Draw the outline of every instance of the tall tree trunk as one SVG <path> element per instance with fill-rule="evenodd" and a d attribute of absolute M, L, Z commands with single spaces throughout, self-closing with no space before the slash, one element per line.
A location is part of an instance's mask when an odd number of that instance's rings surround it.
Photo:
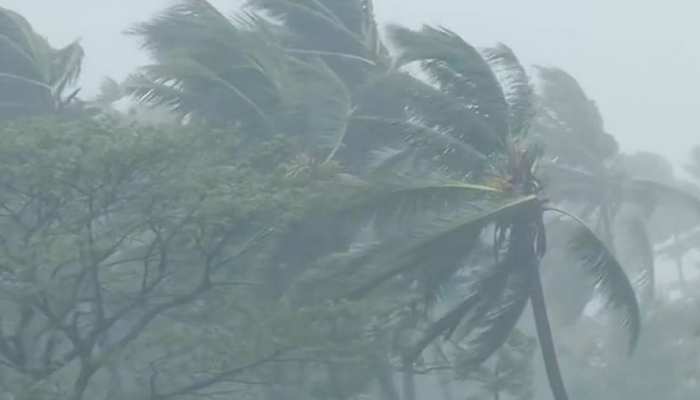
<path fill-rule="evenodd" d="M 415 383 L 415 376 L 413 372 L 413 367 L 412 363 L 406 360 L 403 364 L 402 378 L 403 400 L 416 400 Z"/>
<path fill-rule="evenodd" d="M 497 361 L 496 364 L 494 368 L 494 378 L 497 383 L 500 378 L 499 368 L 499 364 Z M 494 400 L 500 400 L 500 391 L 498 387 L 498 385 L 497 384 L 493 392 Z"/>
<path fill-rule="evenodd" d="M 376 362 L 376 367 L 378 372 L 377 379 L 378 380 L 381 398 L 385 400 L 401 400 L 400 395 L 394 380 L 394 372 L 388 362 L 380 360 Z"/>
<path fill-rule="evenodd" d="M 110 363 L 107 367 L 110 378 L 109 387 L 108 385 L 107 393 L 105 398 L 108 400 L 119 400 L 125 398 L 123 386 L 122 378 L 119 366 L 117 363 Z"/>
<path fill-rule="evenodd" d="M 449 377 L 445 377 L 445 374 L 439 374 L 438 378 L 439 388 L 440 386 L 442 396 L 444 400 L 454 400 L 454 396 L 453 394 L 451 381 Z"/>
<path fill-rule="evenodd" d="M 77 379 L 74 384 L 73 393 L 71 399 L 74 400 L 82 400 L 84 396 L 91 378 L 96 371 L 96 367 L 95 369 L 88 360 L 82 360 L 81 363 L 79 375 Z"/>
<path fill-rule="evenodd" d="M 676 264 L 678 276 L 679 283 L 681 288 L 685 295 L 686 285 L 686 280 L 684 272 L 683 260 L 682 256 L 680 256 L 676 258 Z"/>
<path fill-rule="evenodd" d="M 606 245 L 612 254 L 615 254 L 615 245 L 613 229 L 612 224 L 612 218 L 611 213 L 608 206 L 603 206 L 601 210 L 601 217 L 603 232 L 604 240 Z"/>
<path fill-rule="evenodd" d="M 266 385 L 264 389 L 264 396 L 265 400 L 274 400 L 285 399 L 289 397 L 289 393 L 286 392 L 284 383 L 285 375 L 284 366 L 280 365 L 273 365 L 271 374 L 272 376 L 272 385 Z"/>
<path fill-rule="evenodd" d="M 682 293 L 684 296 L 686 293 L 686 280 L 684 272 L 683 259 L 684 254 L 680 251 L 681 245 L 677 235 L 674 234 L 674 244 L 676 248 L 676 253 L 674 257 L 677 269 L 678 278 Z"/>
<path fill-rule="evenodd" d="M 452 377 L 449 373 L 440 372 L 436 376 L 439 386 L 441 390 L 442 396 L 444 400 L 454 400 L 453 390 L 452 385 Z M 434 344 L 435 352 L 439 356 L 441 361 L 448 365 L 449 365 L 449 360 L 442 350 L 442 349 L 438 344 Z"/>
<path fill-rule="evenodd" d="M 532 281 L 530 298 L 531 300 L 538 338 L 540 345 L 545 368 L 551 390 L 555 400 L 568 400 L 568 395 L 563 380 L 559 366 L 549 321 L 547 314 L 545 301 L 539 269 L 539 263 L 533 261 Z"/>

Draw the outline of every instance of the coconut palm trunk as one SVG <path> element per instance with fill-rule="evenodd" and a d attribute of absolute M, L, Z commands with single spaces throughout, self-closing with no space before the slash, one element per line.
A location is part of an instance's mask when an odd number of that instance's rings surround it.
<path fill-rule="evenodd" d="M 540 272 L 540 258 L 534 245 L 536 232 L 530 228 L 531 221 L 525 220 L 513 225 L 511 236 L 512 251 L 525 263 L 524 267 L 529 269 L 529 277 L 530 299 L 535 321 L 537 335 L 547 376 L 551 391 L 555 400 L 568 400 L 568 396 L 560 370 L 549 319 L 547 313 L 546 306 Z"/>
<path fill-rule="evenodd" d="M 543 360 L 551 391 L 555 400 L 568 400 L 568 396 L 561 373 L 557 357 L 550 324 L 547 313 L 545 300 L 539 270 L 539 265 L 532 263 L 532 283 L 530 296 L 536 327 L 537 336 L 539 341 Z"/>

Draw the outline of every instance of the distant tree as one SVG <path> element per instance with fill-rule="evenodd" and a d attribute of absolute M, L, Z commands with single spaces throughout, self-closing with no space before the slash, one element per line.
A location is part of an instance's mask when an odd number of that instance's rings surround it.
<path fill-rule="evenodd" d="M 699 385 L 697 377 L 700 367 L 700 352 L 698 352 L 698 329 L 700 322 L 697 316 L 697 297 L 687 296 L 681 299 L 673 301 L 658 299 L 652 312 L 645 322 L 645 330 L 640 342 L 640 348 L 633 359 L 623 359 L 615 355 L 606 339 L 604 331 L 592 321 L 588 321 L 577 330 L 571 332 L 571 342 L 579 344 L 580 351 L 569 352 L 562 356 L 562 360 L 568 367 L 580 371 L 569 379 L 572 394 L 583 400 L 610 398 L 622 399 L 635 398 L 645 399 L 661 397 L 672 400 L 689 400 L 696 397 Z"/>
<path fill-rule="evenodd" d="M 700 211 L 699 203 L 688 186 L 678 187 L 671 165 L 660 156 L 650 153 L 620 154 L 614 137 L 605 131 L 602 117 L 594 103 L 587 96 L 576 80 L 566 72 L 555 68 L 539 68 L 540 88 L 538 96 L 538 112 L 533 128 L 547 155 L 543 164 L 545 185 L 554 201 L 575 207 L 583 219 L 591 222 L 608 247 L 622 260 L 642 300 L 649 303 L 653 297 L 655 274 L 653 242 L 665 239 L 678 230 L 677 218 L 669 221 L 668 212 L 684 215 L 686 219 L 697 219 Z M 570 302 L 575 308 L 563 313 L 574 317 L 580 314 L 589 297 L 587 293 L 581 293 L 580 300 Z M 567 271 L 557 268 L 549 274 L 552 282 L 560 282 Z M 571 298 L 570 287 L 552 283 L 557 289 Z"/>

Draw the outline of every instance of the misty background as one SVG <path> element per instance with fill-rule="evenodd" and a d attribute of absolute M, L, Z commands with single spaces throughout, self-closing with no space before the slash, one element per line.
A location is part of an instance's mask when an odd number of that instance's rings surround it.
<path fill-rule="evenodd" d="M 0 400 L 248 399 L 253 400 L 557 400 L 650 399 L 696 400 L 700 391 L 700 143 L 694 134 L 698 61 L 695 46 L 697 5 L 688 1 L 649 3 L 589 1 L 325 0 L 0 0 L 0 245 Z"/>
<path fill-rule="evenodd" d="M 693 130 L 697 124 L 696 114 L 700 104 L 696 91 L 700 86 L 700 57 L 695 40 L 700 34 L 697 18 L 700 5 L 693 0 L 672 0 L 661 2 L 622 0 L 615 1 L 601 0 L 578 1 L 536 0 L 525 2 L 510 0 L 473 1 L 443 0 L 422 1 L 412 0 L 378 0 L 375 5 L 377 16 L 382 23 L 394 22 L 413 27 L 423 24 L 444 25 L 475 45 L 488 45 L 498 42 L 506 43 L 516 52 L 525 65 L 557 66 L 573 74 L 599 106 L 609 132 L 615 135 L 625 152 L 650 151 L 667 156 L 680 174 L 697 135 Z M 144 21 L 171 2 L 166 0 L 64 0 L 59 2 L 42 0 L 1 0 L 0 4 L 24 14 L 56 47 L 80 37 L 88 55 L 81 81 L 85 94 L 94 93 L 105 74 L 120 80 L 147 58 L 138 48 L 134 39 L 121 33 L 135 21 Z M 214 0 L 211 2 L 229 15 L 242 3 L 236 0 Z"/>

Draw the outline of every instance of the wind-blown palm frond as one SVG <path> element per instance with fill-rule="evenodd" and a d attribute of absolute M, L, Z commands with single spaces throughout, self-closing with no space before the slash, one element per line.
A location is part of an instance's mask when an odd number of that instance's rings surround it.
<path fill-rule="evenodd" d="M 486 156 L 475 148 L 464 141 L 454 137 L 449 133 L 427 126 L 416 120 L 407 120 L 387 118 L 379 116 L 365 115 L 356 115 L 351 118 L 356 121 L 362 121 L 370 123 L 374 123 L 387 129 L 392 128 L 400 131 L 400 135 L 404 137 L 411 145 L 417 148 L 425 147 L 433 149 L 438 153 L 445 155 L 452 153 L 461 160 L 462 163 L 467 163 L 468 169 L 473 169 L 480 162 L 486 161 Z"/>
<path fill-rule="evenodd" d="M 462 99 L 405 74 L 392 74 L 384 79 L 381 85 L 382 90 L 387 91 L 402 103 L 408 112 L 408 117 L 419 124 L 438 130 L 456 139 L 464 142 L 484 155 L 490 155 L 502 148 L 502 141 L 486 120 L 472 110 Z"/>
<path fill-rule="evenodd" d="M 0 7 L 0 115 L 5 117 L 29 115 L 54 112 L 60 109 L 76 95 L 64 96 L 65 89 L 75 83 L 80 75 L 84 54 L 82 47 L 76 41 L 61 49 L 53 49 L 46 39 L 37 34 L 26 19 L 13 11 Z"/>
<path fill-rule="evenodd" d="M 169 105 L 174 102 L 173 109 L 182 113 L 197 112 L 214 121 L 221 120 L 221 116 L 228 112 L 230 120 L 242 119 L 246 116 L 269 127 L 271 123 L 270 109 L 266 107 L 265 101 L 275 101 L 265 96 L 261 96 L 227 80 L 221 75 L 207 66 L 189 57 L 182 57 L 174 56 L 167 59 L 163 58 L 163 63 L 141 68 L 141 73 L 126 82 L 126 90 L 139 100 L 156 106 Z M 175 91 L 184 95 L 173 97 Z"/>
<path fill-rule="evenodd" d="M 329 161 L 335 157 L 344 144 L 354 110 L 352 95 L 349 88 L 336 73 L 324 62 L 318 58 L 312 58 L 312 60 L 295 62 L 293 67 L 299 84 L 295 86 L 294 91 L 290 90 L 291 102 L 296 117 L 301 119 L 297 122 L 306 129 L 301 134 L 307 136 L 308 144 L 322 148 L 326 151 L 325 160 Z"/>
<path fill-rule="evenodd" d="M 183 0 L 148 22 L 136 25 L 126 33 L 141 37 L 143 47 L 153 55 L 157 63 L 143 68 L 125 83 L 125 89 L 141 101 L 155 105 L 166 105 L 183 114 L 194 113 L 219 122 L 246 122 L 255 126 L 269 126 L 273 111 L 282 102 L 281 84 L 285 57 L 269 36 L 265 34 L 264 21 L 254 17 L 243 17 L 236 20 L 229 19 L 204 0 Z"/>
<path fill-rule="evenodd" d="M 509 111 L 509 129 L 512 135 L 524 135 L 528 133 L 531 121 L 535 114 L 534 95 L 534 91 L 530 83 L 529 77 L 525 69 L 511 49 L 504 44 L 500 44 L 493 48 L 488 48 L 482 51 L 486 60 L 493 70 L 500 82 L 504 92 Z"/>
<path fill-rule="evenodd" d="M 382 189 L 377 192 L 364 194 L 357 200 L 345 205 L 340 209 L 294 230 L 289 235 L 289 254 L 282 257 L 290 264 L 302 266 L 309 264 L 309 260 L 318 259 L 324 249 L 329 254 L 344 252 L 350 247 L 357 232 L 368 223 L 372 223 L 379 245 L 372 247 L 368 253 L 355 254 L 360 257 L 342 263 L 348 268 L 356 270 L 357 283 L 353 286 L 345 285 L 345 291 L 352 298 L 362 297 L 380 285 L 396 277 L 410 272 L 418 280 L 426 299 L 433 297 L 442 284 L 433 275 L 416 272 L 426 268 L 438 270 L 454 268 L 468 256 L 484 228 L 529 207 L 533 207 L 539 201 L 533 196 L 515 196 L 487 187 L 456 182 L 424 184 L 416 183 L 413 178 L 403 181 L 396 177 L 380 181 Z M 298 252 L 303 243 L 318 243 L 317 252 L 309 249 L 303 255 Z"/>
<path fill-rule="evenodd" d="M 484 314 L 478 319 L 465 321 L 463 325 L 467 330 L 459 333 L 461 337 L 458 343 L 462 350 L 459 362 L 462 367 L 470 366 L 474 368 L 486 360 L 500 348 L 506 341 L 515 327 L 524 310 L 530 296 L 530 289 L 532 281 L 532 269 L 525 264 L 536 260 L 525 260 L 514 258 L 507 258 L 504 262 L 512 264 L 510 273 L 505 277 L 503 288 L 498 296 L 494 298 Z M 514 253 L 513 257 L 518 257 Z"/>
<path fill-rule="evenodd" d="M 51 72 L 50 83 L 54 91 L 54 96 L 58 99 L 62 99 L 62 94 L 67 87 L 76 83 L 81 73 L 83 61 L 85 54 L 83 49 L 80 45 L 78 41 L 76 41 L 63 48 L 58 50 L 53 53 L 53 58 Z"/>
<path fill-rule="evenodd" d="M 629 350 L 633 351 L 638 340 L 641 324 L 640 312 L 635 292 L 622 267 L 605 245 L 595 234 L 595 233 L 581 222 L 577 227 L 570 242 L 569 248 L 573 256 L 578 260 L 579 266 L 585 269 L 593 278 L 594 284 L 605 299 L 608 306 L 620 312 L 623 324 L 629 331 Z"/>
<path fill-rule="evenodd" d="M 284 0 L 249 0 L 247 4 L 255 10 L 262 11 L 271 16 L 282 21 L 286 28 L 290 30 L 296 38 L 291 39 L 290 51 L 300 50 L 304 53 L 322 56 L 344 77 L 340 70 L 347 72 L 357 68 L 367 68 L 367 65 L 374 65 L 384 57 L 385 50 L 380 40 L 371 0 L 304 0 L 300 1 Z"/>
<path fill-rule="evenodd" d="M 591 168 L 599 167 L 603 161 L 607 160 L 618 152 L 619 147 L 615 139 L 605 131 L 602 117 L 595 103 L 588 98 L 576 79 L 561 69 L 555 68 L 537 67 L 540 85 L 537 133 L 545 136 L 545 140 L 554 153 L 559 155 L 572 164 L 583 164 Z"/>
<path fill-rule="evenodd" d="M 586 307 L 593 297 L 595 288 L 591 285 L 582 283 L 587 281 L 590 277 L 588 273 L 580 268 L 567 268 L 563 267 L 571 257 L 568 248 L 575 226 L 566 220 L 556 219 L 547 223 L 546 228 L 550 243 L 546 256 L 542 259 L 541 273 L 544 293 L 547 293 L 547 298 L 556 299 L 547 304 L 547 310 L 553 326 L 560 327 L 574 325 L 584 313 Z"/>
<path fill-rule="evenodd" d="M 623 221 L 626 233 L 624 237 L 628 245 L 628 249 L 627 253 L 632 256 L 627 257 L 631 262 L 624 264 L 628 269 L 628 275 L 632 275 L 632 283 L 636 286 L 639 291 L 639 298 L 645 303 L 653 302 L 655 285 L 655 258 L 652 244 L 647 231 L 646 223 L 638 217 L 631 217 Z M 634 267 L 634 271 L 629 271 L 629 267 Z"/>
<path fill-rule="evenodd" d="M 181 115 L 191 115 L 219 125 L 242 124 L 252 132 L 268 134 L 285 133 L 303 138 L 305 144 L 329 161 L 342 149 L 348 129 L 349 119 L 354 110 L 350 87 L 317 55 L 293 55 L 284 50 L 289 34 L 259 15 L 247 14 L 234 18 L 227 18 L 205 0 L 182 0 L 150 21 L 135 26 L 128 33 L 141 37 L 144 48 L 152 54 L 157 62 L 143 68 L 126 81 L 125 90 L 144 103 L 159 106 L 167 106 Z"/>
<path fill-rule="evenodd" d="M 446 29 L 438 29 L 426 26 L 418 32 L 403 27 L 393 26 L 389 30 L 389 36 L 399 49 L 397 60 L 399 66 L 418 61 L 429 76 L 443 91 L 461 100 L 462 104 L 481 117 L 493 130 L 497 138 L 504 144 L 508 133 L 508 105 L 504 97 L 503 90 L 494 72 L 478 51 L 453 32 Z"/>
<path fill-rule="evenodd" d="M 492 204 L 491 208 L 482 211 L 470 212 L 462 209 L 461 216 L 456 215 L 440 218 L 433 216 L 431 221 L 432 229 L 420 232 L 419 240 L 411 243 L 409 247 L 403 249 L 397 254 L 382 257 L 382 261 L 374 264 L 381 266 L 391 266 L 382 272 L 377 274 L 352 292 L 352 297 L 361 297 L 384 282 L 404 272 L 424 268 L 430 268 L 441 269 L 441 262 L 447 260 L 447 268 L 463 261 L 470 254 L 483 230 L 488 226 L 496 223 L 522 210 L 537 204 L 537 198 L 525 196 L 499 204 Z M 428 298 L 435 296 L 434 290 L 438 289 L 444 282 L 437 281 L 430 271 L 425 271 L 429 273 L 426 288 L 434 291 L 425 293 Z M 434 194 L 434 189 L 428 189 Z"/>
<path fill-rule="evenodd" d="M 462 348 L 462 361 L 472 366 L 476 366 L 487 358 L 502 345 L 502 334 L 510 332 L 520 316 L 529 295 L 529 271 L 522 264 L 523 260 L 516 260 L 516 255 L 514 251 L 510 256 L 484 269 L 477 268 L 469 285 L 469 294 L 459 303 L 430 325 L 412 348 L 410 354 L 410 359 L 416 359 L 427 346 L 440 336 L 446 340 L 455 335 L 454 342 Z"/>
<path fill-rule="evenodd" d="M 631 179 L 624 182 L 624 187 L 625 199 L 633 203 L 640 203 L 649 206 L 650 201 L 652 206 L 662 204 L 669 205 L 682 208 L 700 215 L 700 198 L 691 193 L 668 184 L 644 179 Z"/>

